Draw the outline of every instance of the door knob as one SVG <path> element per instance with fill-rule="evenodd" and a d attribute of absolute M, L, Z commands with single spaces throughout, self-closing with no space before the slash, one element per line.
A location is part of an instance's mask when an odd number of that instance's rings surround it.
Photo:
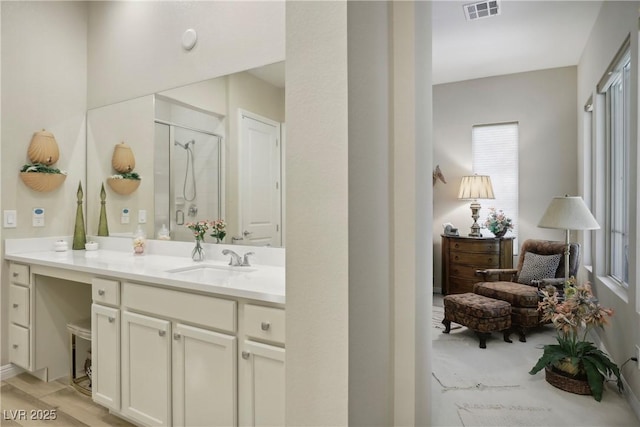
<path fill-rule="evenodd" d="M 253 235 L 253 233 L 247 230 L 245 230 L 244 232 L 243 230 L 243 235 L 246 237 L 250 236 L 252 233 Z"/>
<path fill-rule="evenodd" d="M 115 318 L 113 317 L 108 317 L 108 321 L 109 323 L 113 323 L 115 320 Z"/>

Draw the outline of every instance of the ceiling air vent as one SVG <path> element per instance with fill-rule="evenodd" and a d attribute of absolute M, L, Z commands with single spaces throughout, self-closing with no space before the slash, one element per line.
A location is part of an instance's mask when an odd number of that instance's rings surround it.
<path fill-rule="evenodd" d="M 467 4 L 463 6 L 466 18 L 469 21 L 500 15 L 500 0 L 490 0 L 488 1 L 484 1 Z"/>

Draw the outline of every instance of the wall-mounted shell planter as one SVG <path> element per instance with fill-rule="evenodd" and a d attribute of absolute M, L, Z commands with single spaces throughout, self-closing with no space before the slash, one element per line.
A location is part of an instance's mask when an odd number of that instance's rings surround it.
<path fill-rule="evenodd" d="M 142 180 L 128 179 L 112 178 L 108 178 L 107 181 L 108 184 L 115 193 L 122 195 L 128 195 L 135 191 L 139 186 Z"/>
<path fill-rule="evenodd" d="M 135 158 L 132 149 L 126 144 L 123 142 L 119 144 L 116 144 L 114 150 L 112 158 L 112 165 L 115 170 L 120 173 L 127 173 L 132 171 L 135 167 Z"/>
<path fill-rule="evenodd" d="M 34 172 L 21 172 L 20 176 L 23 182 L 30 188 L 39 192 L 48 192 L 56 189 L 63 183 L 66 178 L 65 174 Z"/>
<path fill-rule="evenodd" d="M 59 151 L 57 143 L 53 134 L 44 130 L 37 132 L 33 134 L 28 150 L 28 157 L 32 163 L 40 163 L 48 166 L 57 162 L 59 158 Z"/>

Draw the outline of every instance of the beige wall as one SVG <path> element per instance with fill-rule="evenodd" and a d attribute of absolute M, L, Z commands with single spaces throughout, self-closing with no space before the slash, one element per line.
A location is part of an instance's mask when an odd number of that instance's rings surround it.
<path fill-rule="evenodd" d="M 88 104 L 90 108 L 113 103 L 207 79 L 233 73 L 284 60 L 285 27 L 284 22 L 284 2 L 276 1 L 192 1 L 144 2 L 132 1 L 118 2 L 90 2 L 88 49 Z M 198 35 L 198 42 L 190 52 L 181 47 L 181 35 L 189 28 L 195 29 Z"/>
<path fill-rule="evenodd" d="M 2 82 L 2 130 L 1 139 L 2 169 L 1 173 L 2 197 L 2 210 L 18 210 L 18 227 L 13 229 L 2 228 L 2 238 L 72 235 L 76 209 L 76 192 L 80 181 L 85 184 L 85 128 L 87 61 L 87 5 L 83 2 L 3 2 L 2 6 Z M 19 167 L 28 162 L 27 149 L 33 132 L 45 128 L 55 135 L 60 151 L 60 159 L 54 166 L 69 172 L 62 186 L 50 193 L 39 193 L 27 188 L 19 178 Z M 7 310 L 2 308 L 2 320 L 1 365 L 8 363 L 6 317 Z M 35 229 L 31 224 L 31 210 L 37 206 L 45 209 L 45 227 Z M 7 268 L 2 268 L 2 302 L 6 305 L 8 290 Z"/>
<path fill-rule="evenodd" d="M 519 217 L 513 219 L 519 228 L 518 235 L 520 243 L 529 238 L 564 240 L 562 231 L 538 228 L 537 225 L 553 196 L 577 194 L 577 119 L 575 106 L 576 94 L 576 67 L 562 68 L 515 74 L 434 86 L 434 165 L 439 164 L 448 184 L 438 181 L 433 189 L 434 218 L 433 229 L 435 287 L 441 289 L 441 236 L 443 223 L 450 222 L 458 227 L 461 235 L 468 235 L 472 220 L 468 201 L 457 200 L 457 194 L 462 176 L 470 174 L 472 170 L 471 131 L 473 125 L 517 121 L 519 125 Z M 483 200 L 479 219 L 486 218 L 488 207 L 493 206 L 490 200 Z"/>
<path fill-rule="evenodd" d="M 579 185 L 586 198 L 593 200 L 593 209 L 597 220 L 603 225 L 606 206 L 604 198 L 604 180 L 598 180 L 595 193 L 591 193 L 590 178 L 590 144 L 585 139 L 585 114 L 583 108 L 589 97 L 594 96 L 594 116 L 600 116 L 603 106 L 602 99 L 597 99 L 596 86 L 627 36 L 631 34 L 631 146 L 630 161 L 631 179 L 630 193 L 629 278 L 629 288 L 625 290 L 612 283 L 606 278 L 604 229 L 592 232 L 593 242 L 590 249 L 593 262 L 593 274 L 585 270 L 581 272 L 595 284 L 595 290 L 601 303 L 616 310 L 609 325 L 599 334 L 608 352 L 619 366 L 630 357 L 637 355 L 635 347 L 640 345 L 640 292 L 638 292 L 640 252 L 638 248 L 638 230 L 640 226 L 640 201 L 638 194 L 640 153 L 638 149 L 638 127 L 637 123 L 638 111 L 638 21 L 640 2 L 636 1 L 623 2 L 605 2 L 578 65 L 578 94 L 575 108 L 578 112 L 579 146 Z M 621 372 L 627 384 L 626 390 L 636 413 L 640 416 L 640 372 L 635 366 L 636 362 L 629 362 Z M 603 135 L 603 123 L 599 120 L 594 120 L 593 134 Z M 603 168 L 598 168 L 598 176 L 604 176 Z"/>

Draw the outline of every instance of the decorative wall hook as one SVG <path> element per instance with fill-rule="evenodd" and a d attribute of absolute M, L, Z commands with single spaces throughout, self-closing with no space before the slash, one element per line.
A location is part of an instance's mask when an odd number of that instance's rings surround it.
<path fill-rule="evenodd" d="M 437 180 L 441 180 L 442 182 L 446 184 L 446 180 L 439 167 L 439 165 L 437 165 L 433 172 L 433 185 L 434 187 L 437 181 Z"/>

